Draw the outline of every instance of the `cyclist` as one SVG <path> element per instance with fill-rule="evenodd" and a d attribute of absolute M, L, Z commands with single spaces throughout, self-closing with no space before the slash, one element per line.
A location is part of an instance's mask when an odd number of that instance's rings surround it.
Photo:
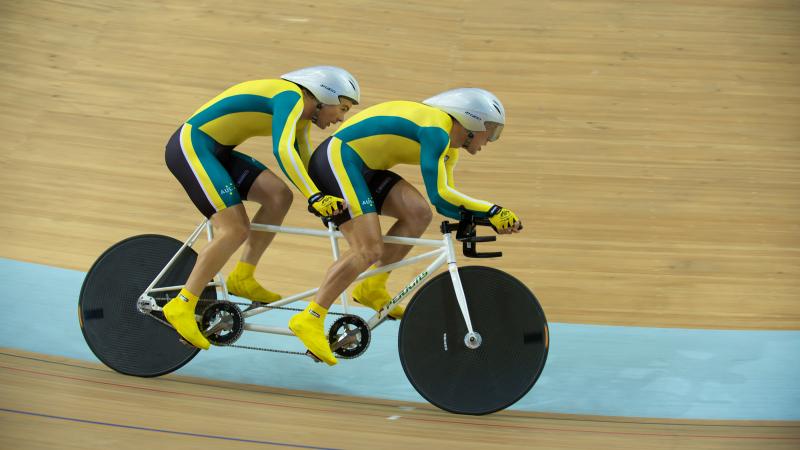
<path fill-rule="evenodd" d="M 211 222 L 215 231 L 214 239 L 201 251 L 185 286 L 178 295 L 163 307 L 164 315 L 182 337 L 196 347 L 208 350 L 209 342 L 201 333 L 195 319 L 195 310 L 198 298 L 207 283 L 218 272 L 240 245 L 245 244 L 241 259 L 227 281 L 229 292 L 266 304 L 281 297 L 263 288 L 253 277 L 255 265 L 274 237 L 274 233 L 250 232 L 249 220 L 241 200 L 255 201 L 262 205 L 252 219 L 257 223 L 280 224 L 291 206 L 292 194 L 287 185 L 257 160 L 233 149 L 252 136 L 272 136 L 273 152 L 283 172 L 308 200 L 309 206 L 325 217 L 341 211 L 342 199 L 321 193 L 307 173 L 311 147 L 309 137 L 311 122 L 321 129 L 342 121 L 345 115 L 360 99 L 360 88 L 355 78 L 346 70 L 331 66 L 315 66 L 287 73 L 276 79 L 247 81 L 229 88 L 198 109 L 174 134 L 167 144 L 165 157 L 168 168 L 182 185 L 195 205 Z"/>
<path fill-rule="evenodd" d="M 410 184 L 388 169 L 397 164 L 420 164 L 428 197 L 439 213 L 452 218 L 460 218 L 459 208 L 464 207 L 479 217 L 488 217 L 496 231 L 503 234 L 521 231 L 522 224 L 516 215 L 506 208 L 464 195 L 455 189 L 453 172 L 461 147 L 471 154 L 477 154 L 485 143 L 499 139 L 505 123 L 504 107 L 490 91 L 474 88 L 462 88 L 444 92 L 420 103 L 407 101 L 391 101 L 367 108 L 346 121 L 333 135 L 318 146 L 310 161 L 309 174 L 324 193 L 345 199 L 346 210 L 333 218 L 348 241 L 351 249 L 328 269 L 315 300 L 304 311 L 290 318 L 289 327 L 316 357 L 330 365 L 337 363 L 323 331 L 324 318 L 331 304 L 357 276 L 374 263 L 379 267 L 400 260 L 411 249 L 407 245 L 383 245 L 378 213 L 398 218 L 388 235 L 419 237 L 431 221 L 430 207 L 419 192 Z M 387 272 L 364 280 L 353 290 L 353 298 L 379 311 L 391 298 L 386 288 Z M 404 308 L 397 306 L 389 314 L 395 318 L 402 318 Z"/>

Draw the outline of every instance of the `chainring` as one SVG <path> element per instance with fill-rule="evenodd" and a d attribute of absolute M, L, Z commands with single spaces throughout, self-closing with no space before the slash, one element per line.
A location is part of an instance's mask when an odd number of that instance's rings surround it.
<path fill-rule="evenodd" d="M 226 301 L 217 301 L 208 306 L 203 313 L 202 318 L 201 328 L 204 334 L 210 343 L 220 346 L 230 345 L 237 341 L 242 334 L 244 329 L 244 320 L 241 310 L 233 303 Z"/>
<path fill-rule="evenodd" d="M 344 315 L 333 322 L 329 330 L 328 335 L 329 342 L 334 353 L 338 356 L 345 359 L 351 359 L 360 356 L 369 346 L 371 339 L 371 333 L 368 325 L 361 317 L 354 315 Z"/>

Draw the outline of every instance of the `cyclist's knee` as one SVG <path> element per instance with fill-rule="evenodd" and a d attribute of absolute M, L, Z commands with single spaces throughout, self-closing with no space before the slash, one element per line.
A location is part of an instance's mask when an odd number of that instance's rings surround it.
<path fill-rule="evenodd" d="M 240 245 L 246 241 L 249 234 L 249 223 L 245 221 L 238 221 L 234 223 L 229 223 L 219 228 L 216 232 L 215 238 L 229 241 Z"/>
<path fill-rule="evenodd" d="M 282 185 L 280 189 L 277 189 L 274 195 L 275 208 L 282 211 L 288 211 L 293 201 L 293 193 L 286 185 Z"/>
<path fill-rule="evenodd" d="M 377 262 L 383 254 L 383 245 L 382 241 L 376 241 L 365 245 L 356 250 L 356 254 L 360 260 L 360 265 L 365 268 Z"/>
<path fill-rule="evenodd" d="M 421 233 L 425 231 L 425 230 L 431 222 L 433 217 L 431 209 L 427 202 L 409 202 L 404 205 L 403 213 L 398 219 L 407 225 L 411 230 Z"/>
<path fill-rule="evenodd" d="M 416 225 L 424 230 L 431 222 L 433 217 L 431 209 L 427 202 L 414 202 L 408 206 L 407 213 L 407 217 Z"/>

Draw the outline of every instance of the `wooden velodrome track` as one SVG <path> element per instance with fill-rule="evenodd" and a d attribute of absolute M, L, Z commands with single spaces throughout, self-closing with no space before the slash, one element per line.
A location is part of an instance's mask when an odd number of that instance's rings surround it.
<path fill-rule="evenodd" d="M 535 290 L 551 321 L 637 326 L 800 330 L 800 151 L 800 6 L 794 1 L 725 0 L 720 2 L 607 0 L 390 2 L 188 1 L 153 2 L 6 0 L 0 2 L 0 103 L 0 171 L 0 257 L 83 270 L 110 244 L 137 233 L 161 233 L 184 239 L 201 218 L 163 164 L 163 146 L 186 115 L 227 86 L 244 80 L 275 77 L 288 70 L 315 64 L 342 64 L 359 78 L 363 91 L 362 107 L 393 99 L 419 100 L 450 87 L 480 86 L 494 91 L 506 105 L 508 121 L 503 138 L 474 157 L 464 154 L 456 176 L 463 191 L 514 209 L 527 224 L 524 232 L 493 245 L 507 255 L 493 264 L 518 276 Z M 504 412 L 488 417 L 457 417 L 424 405 L 285 391 L 172 376 L 156 379 L 125 378 L 101 366 L 5 349 L 0 357 L 0 400 L 7 409 L 27 404 L 58 418 L 79 411 L 86 422 L 56 420 L 51 417 L 0 415 L 0 448 L 195 448 L 219 444 L 241 449 L 259 442 L 204 442 L 186 434 L 146 433 L 141 429 L 162 429 L 299 445 L 356 448 L 420 447 L 429 448 L 798 448 L 797 423 L 642 420 Z M 256 275 L 279 293 L 315 287 L 330 259 L 326 242 L 280 235 Z M 240 148 L 278 172 L 268 138 L 250 140 Z M 286 225 L 317 227 L 298 195 Z M 402 167 L 398 171 L 420 187 L 418 168 Z M 327 436 L 311 433 L 311 425 L 331 430 Z M 123 421 L 131 428 L 98 426 Z M 315 143 L 327 135 L 316 130 Z"/>

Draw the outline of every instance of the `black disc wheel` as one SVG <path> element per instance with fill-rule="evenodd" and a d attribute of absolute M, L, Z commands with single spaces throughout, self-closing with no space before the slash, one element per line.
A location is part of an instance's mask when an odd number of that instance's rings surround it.
<path fill-rule="evenodd" d="M 129 238 L 114 245 L 101 255 L 88 272 L 81 289 L 79 301 L 79 316 L 81 328 L 86 342 L 98 359 L 111 368 L 124 374 L 145 377 L 159 376 L 176 370 L 191 360 L 200 350 L 181 343 L 174 329 L 139 311 L 137 301 L 140 296 L 182 246 L 181 242 L 173 238 L 160 235 L 142 235 Z M 155 287 L 180 286 L 186 282 L 198 255 L 190 248 L 186 247 Z M 161 307 L 180 290 L 151 294 Z M 200 297 L 204 299 L 216 299 L 216 291 L 208 287 Z M 163 314 L 153 312 L 155 316 L 163 320 Z"/>
<path fill-rule="evenodd" d="M 468 331 L 456 297 L 449 272 L 441 273 L 421 287 L 409 303 L 400 325 L 398 340 L 401 364 L 411 384 L 424 398 L 437 407 L 454 413 L 478 415 L 492 413 L 514 404 L 532 388 L 544 368 L 548 350 L 548 328 L 544 312 L 532 292 L 521 282 L 509 274 L 489 267 L 471 266 L 459 269 L 473 329 L 477 334 L 476 339 L 468 343 Z"/>

